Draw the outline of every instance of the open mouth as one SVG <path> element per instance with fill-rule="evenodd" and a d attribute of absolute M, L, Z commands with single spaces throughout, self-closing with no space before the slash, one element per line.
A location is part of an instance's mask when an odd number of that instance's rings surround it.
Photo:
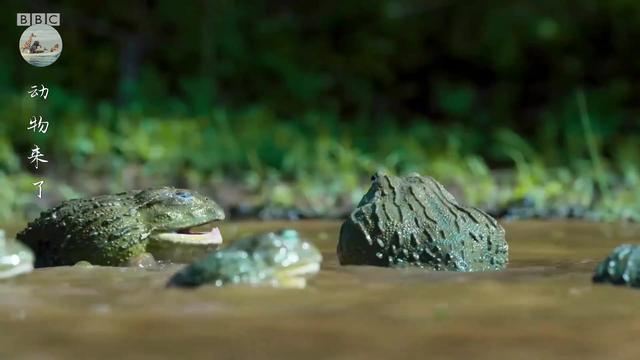
<path fill-rule="evenodd" d="M 154 234 L 153 238 L 157 240 L 166 241 L 179 244 L 208 245 L 221 244 L 223 241 L 219 228 L 213 225 L 213 222 L 192 227 L 177 230 L 170 232 L 165 232 Z"/>

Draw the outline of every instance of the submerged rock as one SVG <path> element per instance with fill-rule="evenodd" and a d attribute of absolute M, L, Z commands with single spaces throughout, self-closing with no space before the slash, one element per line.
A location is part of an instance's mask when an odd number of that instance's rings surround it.
<path fill-rule="evenodd" d="M 477 271 L 500 270 L 506 267 L 508 260 L 508 246 L 505 240 L 504 229 L 489 215 L 477 208 L 460 206 L 451 194 L 439 183 L 431 177 L 424 177 L 414 173 L 404 177 L 392 177 L 378 171 L 372 178 L 371 187 L 351 214 L 341 227 L 337 251 L 341 265 L 367 265 L 400 267 L 405 266 L 414 266 L 432 270 L 461 271 Z"/>
<path fill-rule="evenodd" d="M 616 247 L 610 255 L 596 267 L 595 273 L 592 280 L 597 283 L 608 282 L 613 284 L 624 285 L 635 287 L 640 287 L 640 245 L 625 244 Z"/>
<path fill-rule="evenodd" d="M 34 257 L 33 253 L 29 248 L 18 241 L 7 241 L 5 237 L 5 232 L 0 229 L 0 279 L 10 278 L 22 274 L 27 273 L 33 270 L 34 262 Z"/>
<path fill-rule="evenodd" d="M 320 251 L 310 243 L 301 239 L 295 230 L 287 229 L 274 233 L 268 233 L 239 240 L 199 261 L 187 266 L 174 275 L 169 281 L 168 287 L 195 287 L 206 284 L 219 287 L 231 284 L 265 285 L 289 287 L 305 287 L 306 279 L 319 271 L 322 259 Z"/>

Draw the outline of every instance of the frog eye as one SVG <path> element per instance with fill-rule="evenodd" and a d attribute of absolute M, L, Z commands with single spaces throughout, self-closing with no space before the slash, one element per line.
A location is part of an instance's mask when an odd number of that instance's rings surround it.
<path fill-rule="evenodd" d="M 374 182 L 378 182 L 382 180 L 383 179 L 387 179 L 388 177 L 385 171 L 381 170 L 377 170 L 373 175 L 371 178 L 371 181 Z"/>
<path fill-rule="evenodd" d="M 183 191 L 178 191 L 177 193 L 176 191 L 176 196 L 180 199 L 186 201 L 190 201 L 193 199 L 193 195 L 187 192 Z"/>

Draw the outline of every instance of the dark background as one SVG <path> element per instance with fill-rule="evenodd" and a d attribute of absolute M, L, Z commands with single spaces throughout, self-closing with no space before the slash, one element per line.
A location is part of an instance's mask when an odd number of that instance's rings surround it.
<path fill-rule="evenodd" d="M 491 183 L 492 191 L 475 199 L 476 189 L 466 190 L 481 176 L 494 178 L 501 171 L 513 172 L 519 181 L 505 199 L 522 198 L 533 190 L 517 186 L 546 186 L 552 178 L 571 188 L 573 179 L 584 177 L 602 188 L 611 184 L 636 184 L 640 144 L 638 105 L 640 62 L 640 3 L 634 0 L 526 1 L 390 1 L 191 1 L 96 1 L 90 2 L 4 1 L 2 7 L 0 71 L 0 172 L 9 186 L 31 193 L 31 185 L 24 179 L 45 176 L 71 188 L 62 197 L 75 192 L 88 193 L 149 185 L 168 184 L 218 189 L 225 183 L 240 183 L 261 200 L 273 201 L 273 184 L 289 184 L 280 202 L 288 203 L 320 186 L 318 198 L 362 189 L 369 173 L 380 167 L 399 173 L 418 170 L 458 184 L 473 202 L 488 203 L 502 185 Z M 23 62 L 15 46 L 24 27 L 15 27 L 16 12 L 62 12 L 63 51 L 59 61 L 46 68 L 35 68 Z M 53 161 L 37 174 L 24 159 L 36 142 Z M 24 129 L 30 115 L 41 113 L 52 123 L 49 133 L 37 136 Z M 52 90 L 47 102 L 34 102 L 26 96 L 26 89 L 41 82 Z M 580 117 L 577 94 L 584 94 L 588 111 Z M 27 200 L 13 200 L 18 208 Z"/>

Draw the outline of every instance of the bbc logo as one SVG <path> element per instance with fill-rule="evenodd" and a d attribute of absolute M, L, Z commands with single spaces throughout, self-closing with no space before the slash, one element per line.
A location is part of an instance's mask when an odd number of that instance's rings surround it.
<path fill-rule="evenodd" d="M 53 26 L 59 26 L 61 19 L 60 13 L 17 13 L 17 26 L 28 26 L 41 24 Z"/>

